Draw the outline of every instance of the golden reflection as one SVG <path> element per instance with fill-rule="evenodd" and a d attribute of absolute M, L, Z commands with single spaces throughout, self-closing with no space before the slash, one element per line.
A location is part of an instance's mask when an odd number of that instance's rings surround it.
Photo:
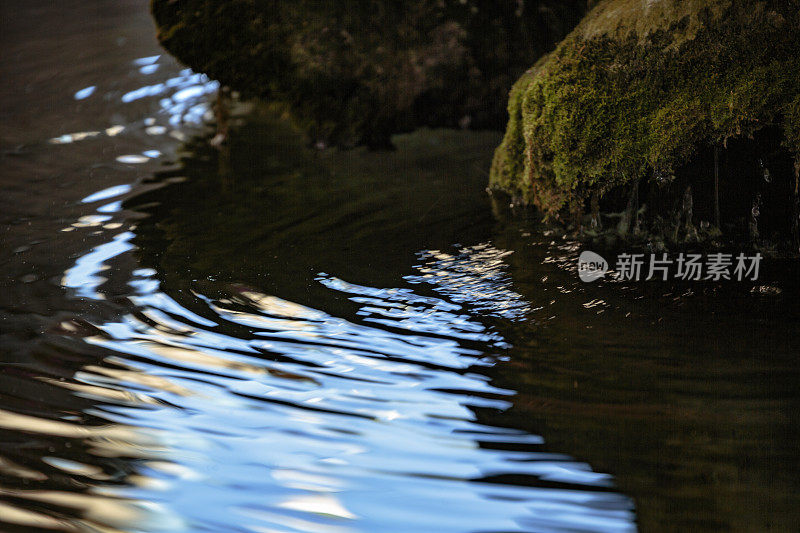
<path fill-rule="evenodd" d="M 69 527 L 67 531 L 85 531 L 87 526 L 97 531 L 113 532 L 129 530 L 134 527 L 138 530 L 158 525 L 159 530 L 179 529 L 182 524 L 180 519 L 169 514 L 160 504 L 150 502 L 146 505 L 128 500 L 90 493 L 74 493 L 59 491 L 37 490 L 17 490 L 0 488 L 0 496 L 14 497 L 67 508 L 80 512 L 83 528 Z M 3 519 L 7 519 L 6 510 L 13 519 L 23 523 L 40 522 L 35 527 L 64 530 L 68 522 L 46 518 L 35 513 L 8 506 L 7 509 L 0 508 L 4 512 Z"/>
<path fill-rule="evenodd" d="M 95 426 L 77 425 L 72 423 L 53 420 L 48 420 L 32 416 L 15 413 L 0 409 L 0 428 L 17 431 L 60 437 L 80 439 L 93 439 L 99 441 L 126 443 L 131 446 L 147 447 L 160 447 L 160 440 L 154 430 L 148 430 L 147 436 L 131 426 L 125 426 L 117 424 L 101 426 Z"/>
<path fill-rule="evenodd" d="M 157 405 L 158 401 L 145 395 L 127 391 L 80 383 L 64 382 L 56 379 L 46 378 L 38 378 L 43 382 L 77 392 L 79 396 L 127 404 L 144 404 Z M 77 374 L 75 378 L 80 379 Z"/>
<path fill-rule="evenodd" d="M 262 329 L 303 332 L 309 337 L 314 337 L 311 333 L 315 329 L 315 325 L 306 321 L 300 320 L 291 320 L 267 317 L 241 311 L 230 310 L 211 305 L 210 307 L 221 316 L 226 319 L 239 324 Z"/>
<path fill-rule="evenodd" d="M 24 479 L 38 481 L 43 481 L 47 479 L 45 475 L 17 464 L 4 457 L 0 456 L 0 472 L 3 472 L 11 476 Z"/>
<path fill-rule="evenodd" d="M 126 370 L 104 367 L 96 365 L 87 365 L 84 369 L 85 372 L 106 376 L 119 383 L 133 383 L 141 385 L 154 390 L 158 390 L 185 397 L 198 394 L 196 392 L 176 384 L 166 378 L 156 375 L 143 373 L 135 369 Z M 115 364 L 122 365 L 123 361 L 115 361 Z"/>
<path fill-rule="evenodd" d="M 326 318 L 325 314 L 319 311 L 273 296 L 263 294 L 248 288 L 243 288 L 239 285 L 238 290 L 238 294 L 245 298 L 262 312 L 271 315 L 298 319 L 319 321 Z"/>
<path fill-rule="evenodd" d="M 5 522 L 23 527 L 51 530 L 57 530 L 67 532 L 77 532 L 83 530 L 76 525 L 72 524 L 64 520 L 53 518 L 36 512 L 23 509 L 6 504 L 0 501 L 0 516 Z M 2 488 L 0 494 L 3 494 Z"/>

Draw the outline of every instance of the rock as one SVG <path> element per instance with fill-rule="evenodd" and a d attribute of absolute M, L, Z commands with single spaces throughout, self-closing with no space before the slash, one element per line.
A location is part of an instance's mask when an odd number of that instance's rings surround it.
<path fill-rule="evenodd" d="M 714 205 L 722 206 L 721 225 L 730 231 L 746 228 L 752 201 L 759 194 L 770 197 L 771 232 L 784 240 L 796 217 L 797 174 L 800 170 L 800 2 L 796 0 L 604 0 L 598 3 L 554 51 L 541 59 L 517 81 L 509 94 L 509 124 L 502 144 L 495 153 L 489 186 L 537 207 L 546 218 L 562 218 L 591 210 L 591 196 L 599 193 L 603 208 L 621 210 L 633 183 L 640 183 L 640 201 L 659 208 L 648 212 L 669 219 L 682 207 L 681 198 L 688 185 L 693 188 L 695 221 L 715 220 Z M 718 172 L 719 192 L 714 192 L 714 172 Z M 712 163 L 714 150 L 719 149 L 720 163 Z"/>
<path fill-rule="evenodd" d="M 248 97 L 259 97 L 285 105 L 313 144 L 347 146 L 365 144 L 375 147 L 390 146 L 390 135 L 423 126 L 435 126 L 503 129 L 506 120 L 505 99 L 512 82 L 538 57 L 550 49 L 582 18 L 587 0 L 422 0 L 399 2 L 345 0 L 336 2 L 257 0 L 152 0 L 151 9 L 157 24 L 159 41 L 169 52 L 196 71 L 204 73 Z"/>

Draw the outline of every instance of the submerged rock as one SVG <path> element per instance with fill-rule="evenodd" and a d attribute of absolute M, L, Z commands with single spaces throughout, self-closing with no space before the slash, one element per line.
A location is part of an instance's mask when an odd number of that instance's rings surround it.
<path fill-rule="evenodd" d="M 753 223 L 780 241 L 798 240 L 798 175 L 800 162 L 800 3 L 796 0 L 604 0 L 598 3 L 571 34 L 520 78 L 509 94 L 509 121 L 504 141 L 495 154 L 489 185 L 541 210 L 546 218 L 570 221 L 579 226 L 585 213 L 595 213 L 594 196 L 605 212 L 623 210 L 621 234 L 633 232 L 641 211 L 649 224 L 636 229 L 643 234 L 653 233 L 696 236 L 695 227 L 714 227 L 709 236 L 753 232 Z M 761 218 L 750 213 L 758 202 Z"/>
<path fill-rule="evenodd" d="M 308 133 L 313 144 L 389 146 L 390 135 L 425 125 L 501 129 L 506 121 L 505 98 L 513 82 L 538 57 L 550 49 L 582 18 L 587 0 L 423 0 L 404 2 L 348 0 L 338 2 L 257 0 L 151 0 L 160 43 L 178 59 L 246 96 L 256 96 L 286 104 L 299 125 Z"/>

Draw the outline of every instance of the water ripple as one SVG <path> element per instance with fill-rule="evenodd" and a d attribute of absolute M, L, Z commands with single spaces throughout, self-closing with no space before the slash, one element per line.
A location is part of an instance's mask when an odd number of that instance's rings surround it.
<path fill-rule="evenodd" d="M 540 435 L 488 424 L 478 412 L 507 410 L 517 393 L 494 385 L 484 371 L 504 359 L 508 343 L 484 318 L 523 319 L 532 306 L 512 288 L 503 259 L 510 253 L 486 243 L 447 250 L 423 250 L 414 271 L 393 286 L 373 286 L 321 272 L 312 283 L 338 304 L 356 308 L 351 312 L 316 309 L 245 284 L 206 280 L 166 289 L 162 271 L 137 265 L 137 229 L 122 212 L 122 199 L 136 193 L 137 184 L 118 184 L 82 198 L 82 204 L 102 203 L 93 214 L 81 217 L 63 231 L 91 231 L 108 238 L 76 259 L 60 280 L 71 298 L 83 300 L 85 314 L 59 317 L 30 360 L 3 368 L 4 405 L 0 412 L 0 522 L 40 529 L 71 531 L 196 531 L 423 532 L 583 530 L 620 531 L 635 529 L 632 501 L 613 489 L 611 477 L 567 456 L 547 450 Z M 202 124 L 217 83 L 187 69 L 171 75 L 159 69 L 160 55 L 135 59 L 134 68 L 154 81 L 118 93 L 102 82 L 77 92 L 76 98 L 113 97 L 126 106 L 142 105 L 161 118 L 141 117 L 108 127 L 58 135 L 47 144 L 51 148 L 143 133 L 148 141 L 165 134 L 184 141 L 183 124 Z M 356 212 L 333 215 L 306 204 L 297 212 L 312 213 L 330 228 L 352 219 L 356 227 L 384 224 L 384 205 L 356 206 Z M 128 154 L 115 154 L 116 167 L 145 164 L 161 158 L 165 145 L 133 147 Z M 302 225 L 278 217 L 288 228 Z M 419 218 L 401 212 L 397 219 Z"/>
<path fill-rule="evenodd" d="M 410 282 L 432 283 L 441 297 L 422 294 L 406 287 L 382 288 L 354 284 L 325 273 L 316 281 L 359 307 L 349 320 L 238 284 L 219 285 L 212 298 L 196 287 L 177 295 L 166 295 L 154 269 L 136 269 L 128 283 L 127 310 L 117 319 L 79 327 L 67 321 L 61 327 L 104 355 L 83 366 L 68 379 L 43 380 L 90 402 L 83 412 L 97 421 L 94 426 L 1 411 L 0 426 L 48 437 L 78 441 L 88 456 L 82 461 L 53 452 L 42 458 L 42 471 L 57 470 L 70 479 L 92 480 L 90 492 L 15 490 L 5 496 L 28 504 L 10 509 L 20 522 L 55 528 L 47 516 L 31 512 L 31 501 L 66 507 L 87 523 L 124 529 L 182 530 L 213 529 L 234 523 L 249 531 L 526 531 L 555 530 L 618 531 L 634 528 L 631 501 L 612 490 L 612 478 L 564 455 L 546 452 L 539 436 L 478 422 L 476 408 L 505 410 L 515 392 L 495 387 L 479 370 L 494 363 L 504 343 L 501 336 L 475 318 L 475 309 L 491 309 L 501 316 L 519 316 L 528 306 L 503 277 L 502 251 L 483 245 L 453 255 L 427 251 Z M 64 285 L 91 299 L 106 299 L 101 272 L 107 270 L 107 262 L 131 249 L 127 231 L 80 258 L 64 277 Z M 125 464 L 122 478 L 109 473 L 108 460 Z M 16 477 L 37 477 L 40 472 L 17 467 Z M 510 484 L 493 480 L 512 477 L 521 481 Z"/>

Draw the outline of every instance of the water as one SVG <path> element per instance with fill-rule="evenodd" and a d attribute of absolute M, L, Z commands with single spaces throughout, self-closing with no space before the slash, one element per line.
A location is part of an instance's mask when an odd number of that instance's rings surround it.
<path fill-rule="evenodd" d="M 68 2 L 58 8 L 25 7 L 14 17 L 41 22 L 26 38 L 9 28 L 2 70 L 26 87 L 22 95 L 4 93 L 3 175 L 3 283 L 0 295 L 2 370 L 0 382 L 0 525 L 9 530 L 116 531 L 460 531 L 792 530 L 799 516 L 797 264 L 770 262 L 758 284 L 582 284 L 573 269 L 579 248 L 493 205 L 482 191 L 497 133 L 428 131 L 397 137 L 397 152 L 308 150 L 288 124 L 270 112 L 251 112 L 236 124 L 227 149 L 209 147 L 208 103 L 216 85 L 159 55 L 141 2 L 122 2 L 100 7 Z"/>

